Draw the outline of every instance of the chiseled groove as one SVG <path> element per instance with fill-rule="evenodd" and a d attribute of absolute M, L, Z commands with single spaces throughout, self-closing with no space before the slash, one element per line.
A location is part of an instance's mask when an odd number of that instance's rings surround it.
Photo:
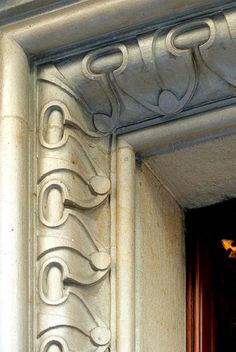
<path fill-rule="evenodd" d="M 177 35 L 174 39 L 174 45 L 179 49 L 186 49 L 201 45 L 208 40 L 210 36 L 210 31 L 207 25 L 198 28 L 194 28 Z M 121 66 L 123 60 L 123 56 L 121 52 L 117 52 L 115 53 L 107 54 L 103 56 L 98 57 L 91 62 L 90 67 L 91 71 L 95 74 L 106 73 L 116 69 Z"/>

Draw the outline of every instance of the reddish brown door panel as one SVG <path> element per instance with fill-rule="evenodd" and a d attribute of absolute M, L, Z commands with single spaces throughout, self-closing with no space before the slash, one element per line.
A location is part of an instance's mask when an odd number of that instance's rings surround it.
<path fill-rule="evenodd" d="M 186 237 L 187 259 L 187 352 L 231 352 L 236 350 L 236 259 L 233 252 L 236 238 L 236 201 L 232 200 L 209 207 L 188 211 L 186 217 Z M 222 239 L 228 239 L 232 241 L 226 242 L 227 246 L 223 246 Z"/>

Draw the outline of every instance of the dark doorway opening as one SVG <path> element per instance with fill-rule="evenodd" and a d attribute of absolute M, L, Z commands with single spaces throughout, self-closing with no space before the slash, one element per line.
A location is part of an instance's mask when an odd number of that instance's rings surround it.
<path fill-rule="evenodd" d="M 186 239 L 187 261 L 187 352 L 229 352 L 236 351 L 236 200 L 232 200 L 200 209 L 189 210 L 186 214 Z"/>

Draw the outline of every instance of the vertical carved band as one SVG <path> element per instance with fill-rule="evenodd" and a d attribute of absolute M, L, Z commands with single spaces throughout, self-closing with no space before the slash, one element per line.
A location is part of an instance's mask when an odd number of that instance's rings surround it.
<path fill-rule="evenodd" d="M 97 351 L 102 352 L 108 349 L 111 337 L 109 328 L 110 310 L 110 280 L 109 276 L 111 261 L 109 250 L 109 227 L 110 223 L 109 202 L 110 183 L 109 176 L 109 137 L 102 138 L 94 132 L 89 132 L 84 121 L 78 103 L 65 92 L 51 83 L 39 79 L 38 90 L 39 122 L 38 139 L 38 214 L 37 237 L 37 277 L 38 282 L 37 299 L 37 351 L 44 352 Z M 42 71 L 47 75 L 47 68 Z"/>

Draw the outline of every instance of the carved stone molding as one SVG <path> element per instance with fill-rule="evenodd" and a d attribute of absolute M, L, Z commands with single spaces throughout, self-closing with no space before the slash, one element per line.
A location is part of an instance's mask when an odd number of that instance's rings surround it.
<path fill-rule="evenodd" d="M 37 343 L 39 352 L 63 351 L 106 351 L 110 344 L 110 283 L 109 274 L 111 262 L 110 253 L 110 213 L 108 200 L 110 191 L 109 168 L 109 138 L 90 131 L 84 123 L 82 114 L 78 105 L 70 95 L 63 91 L 52 83 L 42 81 L 41 77 L 47 76 L 47 67 L 39 73 L 38 94 L 38 109 L 39 113 L 38 130 L 38 215 L 37 238 L 37 279 L 38 285 L 37 312 Z"/>
<path fill-rule="evenodd" d="M 230 8 L 235 2 L 219 0 L 176 0 L 176 10 L 172 6 L 172 1 L 140 0 L 82 0 L 48 13 L 27 14 L 28 18 L 1 26 L 0 41 L 1 58 L 0 63 L 0 118 L 1 128 L 0 189 L 1 259 L 0 274 L 1 295 L 0 350 L 4 352 L 15 351 L 20 352 L 37 351 L 42 352 L 101 351 L 133 352 L 135 340 L 134 244 L 135 240 L 134 221 L 135 200 L 133 192 L 136 154 L 145 155 L 195 141 L 230 134 L 236 128 L 234 109 L 224 106 L 236 102 L 235 57 L 236 9 Z M 159 125 L 142 131 L 127 133 L 118 137 L 117 168 L 115 152 L 111 152 L 111 136 L 152 124 Z M 116 192 L 111 193 L 111 174 L 118 180 L 112 184 Z M 197 112 L 210 109 L 214 112 L 192 115 Z M 211 12 L 214 6 L 222 6 L 208 16 L 206 10 Z M 160 125 L 158 123 L 173 119 L 177 120 Z M 112 171 L 110 165 L 111 154 L 114 158 Z M 37 81 L 37 100 L 35 94 L 35 76 Z M 116 203 L 124 205 L 116 208 Z"/>
<path fill-rule="evenodd" d="M 135 38 L 98 49 L 83 55 L 60 61 L 51 67 L 51 72 L 45 79 L 64 90 L 80 104 L 81 108 L 89 123 L 94 125 L 95 129 L 102 133 L 110 133 L 120 127 L 141 122 L 155 118 L 162 120 L 175 118 L 183 113 L 188 115 L 200 110 L 210 110 L 214 104 L 221 105 L 232 103 L 232 98 L 236 98 L 235 61 L 236 50 L 235 45 L 235 10 L 227 10 L 211 17 L 202 18 L 185 22 L 174 27 L 159 29 L 146 34 L 137 35 Z"/>
<path fill-rule="evenodd" d="M 110 212 L 109 205 L 110 179 L 110 136 L 121 127 L 153 119 L 157 122 L 191 114 L 197 109 L 209 109 L 212 103 L 227 104 L 227 100 L 236 97 L 236 82 L 234 78 L 234 28 L 233 19 L 234 11 L 225 11 L 213 16 L 185 22 L 170 28 L 164 28 L 138 35 L 132 39 L 96 49 L 85 54 L 73 56 L 68 59 L 60 59 L 41 66 L 38 73 L 38 167 L 37 171 L 38 187 L 37 270 L 38 293 L 37 308 L 37 347 L 39 352 L 70 351 L 107 351 L 111 342 L 110 323 L 111 306 L 110 267 Z M 134 263 L 131 257 L 129 269 L 122 252 L 117 252 L 117 283 L 119 290 L 116 303 L 123 318 L 117 320 L 118 341 L 117 345 L 118 351 L 133 351 L 135 330 L 133 299 L 134 281 Z M 132 197 L 129 214 L 118 212 L 118 247 L 123 248 L 128 234 L 126 226 L 124 231 L 122 227 L 126 215 L 125 224 L 131 222 L 133 211 Z M 122 173 L 123 161 L 121 157 L 125 152 L 134 160 L 134 154 L 126 144 L 119 147 L 118 164 Z M 134 228 L 130 226 L 131 246 L 134 240 Z M 120 192 L 124 197 L 119 203 L 129 203 L 119 185 Z"/>

